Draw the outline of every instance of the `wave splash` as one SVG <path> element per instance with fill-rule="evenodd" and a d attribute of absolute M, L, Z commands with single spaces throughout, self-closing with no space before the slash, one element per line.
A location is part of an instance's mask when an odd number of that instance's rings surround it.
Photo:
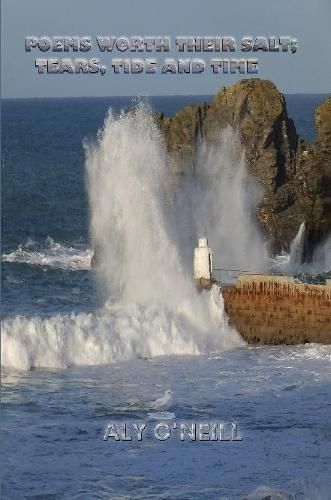
<path fill-rule="evenodd" d="M 289 253 L 276 256 L 271 262 L 270 269 L 274 271 L 291 274 L 295 274 L 306 273 L 312 276 L 317 275 L 321 275 L 329 276 L 331 271 L 331 236 L 317 247 L 315 251 L 311 262 L 303 262 L 303 258 L 305 238 L 306 225 L 304 221 L 300 226 L 296 235 L 291 243 Z"/>
<path fill-rule="evenodd" d="M 231 224 L 222 232 L 217 214 L 225 211 L 223 194 L 231 187 L 231 192 L 236 192 L 236 181 L 243 193 L 242 168 L 238 176 L 233 176 L 230 168 L 234 157 L 228 144 L 237 143 L 231 130 L 226 131 L 225 138 L 211 155 L 202 154 L 202 161 L 212 166 L 216 161 L 221 173 L 225 169 L 229 182 L 222 182 L 222 191 L 210 189 L 207 211 L 203 202 L 197 204 L 194 212 L 185 209 L 184 200 L 173 187 L 173 177 L 168 163 L 163 139 L 147 107 L 141 103 L 135 110 L 115 117 L 110 113 L 95 143 L 85 144 L 87 181 L 91 218 L 91 240 L 98 253 L 98 281 L 105 298 L 105 306 L 96 312 L 54 316 L 46 319 L 38 317 L 30 318 L 18 317 L 5 320 L 3 324 L 2 362 L 6 366 L 27 369 L 33 367 L 64 367 L 74 364 L 99 364 L 139 357 L 176 354 L 200 354 L 224 350 L 244 344 L 238 334 L 229 326 L 219 289 L 214 287 L 210 293 L 198 294 L 192 279 L 192 253 L 202 229 L 213 230 L 224 244 L 223 257 L 229 258 L 235 245 L 240 249 L 240 264 L 245 265 L 245 241 L 240 242 L 240 234 L 249 235 L 249 228 L 236 232 L 236 241 L 225 245 L 227 235 L 231 239 Z M 187 186 L 186 197 L 189 206 L 193 206 L 196 196 L 206 183 L 212 185 L 221 174 L 215 166 Z M 59 247 L 47 249 L 48 264 L 58 262 Z M 235 207 L 227 212 L 229 219 L 237 211 Z M 189 234 L 183 237 L 185 227 L 194 228 Z M 208 219 L 211 210 L 216 221 Z M 30 250 L 25 250 L 24 258 L 31 254 Z M 84 259 L 91 255 L 85 250 Z M 243 212 L 241 203 L 237 208 Z M 43 260 L 43 254 L 37 258 Z"/>

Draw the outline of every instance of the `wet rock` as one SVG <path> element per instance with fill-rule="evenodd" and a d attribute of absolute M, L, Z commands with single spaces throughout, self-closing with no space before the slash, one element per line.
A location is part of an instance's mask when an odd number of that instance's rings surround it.
<path fill-rule="evenodd" d="M 202 141 L 208 144 L 217 143 L 221 130 L 229 125 L 238 130 L 245 151 L 248 168 L 263 188 L 264 197 L 256 215 L 274 252 L 288 249 L 302 222 L 306 221 L 307 231 L 306 235 L 305 258 L 310 259 L 316 246 L 331 232 L 331 98 L 317 108 L 315 116 L 317 132 L 316 144 L 309 146 L 298 136 L 293 121 L 288 117 L 285 98 L 272 82 L 258 79 L 248 79 L 239 82 L 232 86 L 220 90 L 211 103 L 185 107 L 170 118 L 157 114 L 157 120 L 165 139 L 172 168 L 178 173 L 184 173 L 186 168 L 196 168 L 198 148 Z"/>

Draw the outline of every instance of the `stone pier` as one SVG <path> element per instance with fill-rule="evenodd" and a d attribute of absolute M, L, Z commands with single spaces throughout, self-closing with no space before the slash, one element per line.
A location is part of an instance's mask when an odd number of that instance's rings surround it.
<path fill-rule="evenodd" d="M 225 309 L 229 317 L 230 324 L 236 328 L 245 341 L 254 344 L 298 344 L 312 342 L 327 344 L 331 344 L 331 288 L 329 282 L 325 285 L 316 285 L 300 283 L 296 283 L 293 278 L 280 276 L 254 275 L 241 275 L 234 286 L 226 285 L 221 286 L 221 291 L 224 299 Z"/>

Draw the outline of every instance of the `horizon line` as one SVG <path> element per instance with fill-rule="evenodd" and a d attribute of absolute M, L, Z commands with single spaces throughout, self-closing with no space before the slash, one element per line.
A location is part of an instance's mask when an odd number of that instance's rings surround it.
<path fill-rule="evenodd" d="M 105 95 L 99 96 L 93 95 L 71 96 L 73 95 L 63 96 L 35 96 L 5 97 L 1 96 L 1 101 L 12 100 L 25 100 L 40 99 L 38 100 L 47 99 L 84 99 L 88 98 L 90 99 L 97 98 L 95 99 L 114 98 L 128 98 L 137 97 L 141 98 L 156 97 L 170 97 L 168 98 L 177 97 L 209 97 L 216 96 L 218 92 L 214 94 L 155 94 L 141 95 L 137 94 L 115 95 Z M 279 92 L 285 95 L 331 95 L 331 91 L 327 92 Z"/>

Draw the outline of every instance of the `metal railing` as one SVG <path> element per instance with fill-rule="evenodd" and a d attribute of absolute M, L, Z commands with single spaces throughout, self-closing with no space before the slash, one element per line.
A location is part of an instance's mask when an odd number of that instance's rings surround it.
<path fill-rule="evenodd" d="M 289 273 L 285 272 L 268 270 L 264 272 L 248 270 L 237 269 L 221 268 L 214 268 L 212 273 L 212 277 L 214 281 L 218 284 L 233 284 L 237 280 L 240 275 L 257 275 L 261 276 L 266 275 L 271 276 L 290 277 L 294 278 L 297 282 L 301 283 L 320 284 L 325 284 L 327 279 L 323 276 L 316 274 L 312 274 L 304 272 L 300 273 Z"/>

